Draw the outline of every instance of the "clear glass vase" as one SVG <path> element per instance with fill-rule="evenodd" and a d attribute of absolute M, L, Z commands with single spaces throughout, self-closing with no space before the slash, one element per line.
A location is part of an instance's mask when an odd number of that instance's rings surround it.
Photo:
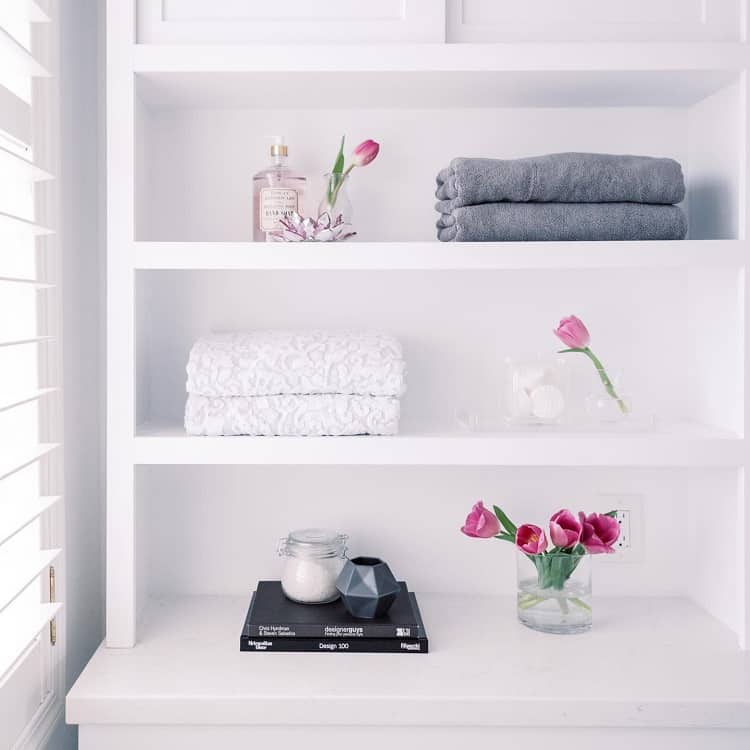
<path fill-rule="evenodd" d="M 335 173 L 327 173 L 324 175 L 323 188 L 323 195 L 318 208 L 318 215 L 328 213 L 331 217 L 332 221 L 335 221 L 339 215 L 342 216 L 344 223 L 351 224 L 353 211 L 351 201 L 348 194 L 349 175 L 345 176 Z"/>
<path fill-rule="evenodd" d="M 569 399 L 569 378 L 566 358 L 546 355 L 532 355 L 505 358 L 505 401 L 507 420 L 511 426 L 528 425 L 544 426 L 561 424 L 565 418 Z"/>
<path fill-rule="evenodd" d="M 573 634 L 588 631 L 592 624 L 591 556 L 587 554 L 577 555 L 565 552 L 556 552 L 537 555 L 528 555 L 519 551 L 517 558 L 517 610 L 519 620 L 529 628 L 543 632 L 559 634 Z"/>
<path fill-rule="evenodd" d="M 600 381 L 594 390 L 586 395 L 585 406 L 587 417 L 597 425 L 610 425 L 624 422 L 632 416 L 633 408 L 632 398 L 623 387 L 623 378 L 618 372 L 608 377 L 608 386 Z"/>

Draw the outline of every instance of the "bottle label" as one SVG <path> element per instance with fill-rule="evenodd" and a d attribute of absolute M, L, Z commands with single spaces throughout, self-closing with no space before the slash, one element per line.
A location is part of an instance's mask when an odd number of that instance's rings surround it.
<path fill-rule="evenodd" d="M 287 188 L 263 188 L 260 192 L 258 221 L 261 231 L 267 232 L 278 228 L 280 219 L 298 210 L 298 194 L 296 190 Z"/>

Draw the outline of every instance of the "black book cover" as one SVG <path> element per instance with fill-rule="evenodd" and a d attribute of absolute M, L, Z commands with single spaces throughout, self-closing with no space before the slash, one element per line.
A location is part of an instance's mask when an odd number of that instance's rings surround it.
<path fill-rule="evenodd" d="M 330 638 L 347 640 L 376 638 L 381 639 L 412 639 L 427 638 L 414 596 L 408 592 L 406 584 L 401 582 L 399 595 L 386 616 L 372 620 L 354 619 L 345 609 L 341 600 L 332 603 L 318 605 L 298 604 L 289 600 L 284 595 L 279 581 L 260 581 L 248 611 L 243 637 L 276 639 L 293 638 Z"/>
<path fill-rule="evenodd" d="M 253 594 L 240 640 L 240 652 L 308 652 L 351 653 L 428 653 L 428 641 L 427 637 L 413 638 L 346 638 L 324 637 L 319 638 L 303 637 L 272 637 L 254 636 L 249 634 L 250 619 L 256 598 L 256 591 Z M 424 634 L 424 627 L 414 593 L 408 593 L 419 627 Z"/>
<path fill-rule="evenodd" d="M 340 653 L 428 653 L 428 641 L 424 638 L 356 638 L 350 639 L 328 638 L 298 638 L 284 637 L 280 638 L 248 637 L 242 637 L 240 646 L 240 650 L 244 652 L 317 652 Z"/>

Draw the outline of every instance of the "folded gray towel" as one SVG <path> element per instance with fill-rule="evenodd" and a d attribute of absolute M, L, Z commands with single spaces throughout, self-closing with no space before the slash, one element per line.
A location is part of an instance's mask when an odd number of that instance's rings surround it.
<path fill-rule="evenodd" d="M 451 208 L 503 201 L 520 202 L 557 202 L 572 203 L 627 202 L 665 204 L 679 203 L 684 199 L 685 189 L 681 166 L 673 159 L 638 156 L 584 153 L 561 153 L 542 156 L 507 160 L 479 158 L 457 158 L 437 175 L 436 198 L 451 201 Z"/>
<path fill-rule="evenodd" d="M 441 201 L 435 206 L 442 214 L 437 223 L 439 240 L 465 242 L 500 241 L 594 241 L 617 240 L 676 240 L 685 238 L 687 231 L 686 216 L 678 206 L 629 203 L 494 203 L 456 208 L 451 212 L 448 208 L 450 201 Z"/>

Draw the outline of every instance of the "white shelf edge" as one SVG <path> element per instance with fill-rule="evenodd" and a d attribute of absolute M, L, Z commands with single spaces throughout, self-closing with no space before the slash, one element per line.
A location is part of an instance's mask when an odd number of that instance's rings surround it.
<path fill-rule="evenodd" d="M 560 648 L 560 640 L 528 630 L 517 623 L 513 598 L 504 597 L 417 593 L 430 642 L 429 655 L 239 653 L 239 636 L 249 597 L 197 596 L 156 598 L 149 602 L 142 619 L 142 640 L 131 650 L 100 648 L 67 696 L 67 721 L 78 724 L 243 725 L 367 726 L 375 713 L 386 726 L 549 726 L 750 728 L 750 686 L 745 678 L 746 664 L 732 631 L 688 600 L 677 598 L 595 598 L 593 631 L 577 638 L 570 648 Z"/>
<path fill-rule="evenodd" d="M 405 465 L 528 466 L 729 468 L 743 466 L 745 459 L 745 441 L 730 434 L 689 425 L 677 425 L 660 432 L 567 432 L 429 433 L 388 436 L 323 437 L 189 437 L 179 427 L 140 426 L 132 442 L 132 460 L 135 465 L 204 464 L 227 465 Z"/>
<path fill-rule="evenodd" d="M 431 242 L 362 242 L 305 244 L 295 243 L 209 242 L 134 242 L 132 248 L 133 268 L 139 270 L 461 270 L 669 268 L 690 267 L 745 267 L 749 244 L 741 240 L 686 240 L 680 241 L 614 242 L 453 243 Z"/>
<path fill-rule="evenodd" d="M 550 71 L 550 60 L 554 60 L 554 69 L 559 72 L 572 71 L 740 71 L 746 67 L 747 46 L 740 43 L 584 43 L 535 43 L 447 44 L 441 43 L 419 44 L 305 45 L 302 49 L 297 45 L 162 45 L 134 44 L 132 48 L 132 70 L 137 72 L 267 72 L 272 59 L 274 72 L 369 72 L 494 71 L 501 72 Z"/>

